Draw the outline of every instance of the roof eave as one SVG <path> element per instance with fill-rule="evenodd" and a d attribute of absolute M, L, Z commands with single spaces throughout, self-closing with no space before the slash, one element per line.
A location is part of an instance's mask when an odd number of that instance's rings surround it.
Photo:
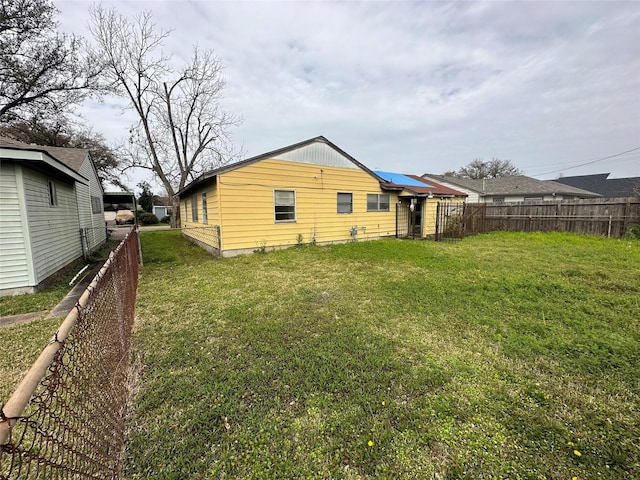
<path fill-rule="evenodd" d="M 38 149 L 29 149 L 5 147 L 0 147 L 0 159 L 3 159 L 23 162 L 46 169 L 51 169 L 57 172 L 59 176 L 63 177 L 64 179 L 81 183 L 87 185 L 89 180 L 44 150 Z"/>

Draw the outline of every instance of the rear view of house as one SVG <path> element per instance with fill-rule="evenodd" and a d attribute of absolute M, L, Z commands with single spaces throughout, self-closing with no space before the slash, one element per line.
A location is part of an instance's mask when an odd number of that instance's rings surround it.
<path fill-rule="evenodd" d="M 0 137 L 0 295 L 34 292 L 62 269 L 96 248 L 105 241 L 106 237 L 102 199 L 102 189 L 88 151 L 80 149 L 70 149 L 30 145 Z"/>
<path fill-rule="evenodd" d="M 396 204 L 402 189 L 385 187 L 383 179 L 323 137 L 318 137 L 209 172 L 179 191 L 183 233 L 212 251 L 225 256 L 247 253 L 263 248 L 278 248 L 304 243 L 327 243 L 393 237 L 396 233 Z"/>

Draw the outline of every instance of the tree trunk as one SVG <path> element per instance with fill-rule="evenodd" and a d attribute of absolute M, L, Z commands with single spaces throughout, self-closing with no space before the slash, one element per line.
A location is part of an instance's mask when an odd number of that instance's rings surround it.
<path fill-rule="evenodd" d="M 171 197 L 172 207 L 171 224 L 171 228 L 180 228 L 181 226 L 180 203 L 178 195 Z"/>

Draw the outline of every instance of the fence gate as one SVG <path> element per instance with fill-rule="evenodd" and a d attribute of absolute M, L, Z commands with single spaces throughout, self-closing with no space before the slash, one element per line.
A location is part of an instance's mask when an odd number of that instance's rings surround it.
<path fill-rule="evenodd" d="M 458 239 L 464 238 L 464 215 L 465 203 L 441 201 L 437 203 L 436 214 L 435 241 Z"/>
<path fill-rule="evenodd" d="M 423 212 L 424 206 L 423 199 L 416 197 L 401 198 L 396 205 L 396 238 L 407 238 L 418 239 L 423 238 Z"/>

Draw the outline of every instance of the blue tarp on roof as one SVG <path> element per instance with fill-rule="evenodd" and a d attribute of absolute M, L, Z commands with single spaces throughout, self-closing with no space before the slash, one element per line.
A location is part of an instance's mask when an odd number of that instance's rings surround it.
<path fill-rule="evenodd" d="M 376 170 L 375 173 L 386 181 L 399 185 L 434 188 L 430 185 L 425 183 L 402 174 L 389 172 L 380 171 Z"/>

